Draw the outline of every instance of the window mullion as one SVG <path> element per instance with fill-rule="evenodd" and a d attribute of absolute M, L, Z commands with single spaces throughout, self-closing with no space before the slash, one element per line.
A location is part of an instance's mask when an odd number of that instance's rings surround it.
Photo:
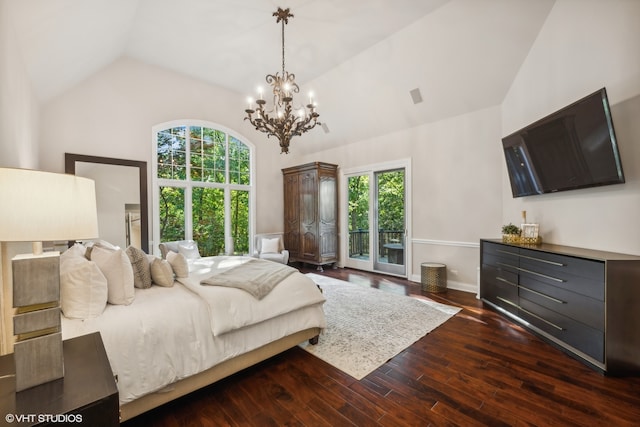
<path fill-rule="evenodd" d="M 185 157 L 186 155 L 185 166 L 186 173 L 185 180 L 186 184 L 185 195 L 184 218 L 185 224 L 185 239 L 189 240 L 193 239 L 193 211 L 192 194 L 193 184 L 191 180 L 191 127 L 187 125 L 186 130 Z"/>
<path fill-rule="evenodd" d="M 230 160 L 229 151 L 229 134 L 225 132 L 225 186 L 224 190 L 225 204 L 225 253 L 231 253 L 233 244 L 232 240 L 231 225 L 231 192 L 229 186 L 230 182 L 229 177 Z"/>

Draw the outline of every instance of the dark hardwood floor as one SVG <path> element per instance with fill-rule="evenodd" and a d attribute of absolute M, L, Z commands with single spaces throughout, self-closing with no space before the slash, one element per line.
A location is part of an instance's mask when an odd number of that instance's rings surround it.
<path fill-rule="evenodd" d="M 400 289 L 408 294 L 424 294 L 434 300 L 464 308 L 457 315 L 363 379 L 358 381 L 296 347 L 242 372 L 127 422 L 125 426 L 372 426 L 640 426 L 640 377 L 618 378 L 604 376 L 590 369 L 488 308 L 472 294 L 453 290 L 438 294 L 422 293 L 419 283 L 346 269 L 336 269 L 320 273 L 343 280 L 363 282 L 382 289 L 396 292 Z"/>

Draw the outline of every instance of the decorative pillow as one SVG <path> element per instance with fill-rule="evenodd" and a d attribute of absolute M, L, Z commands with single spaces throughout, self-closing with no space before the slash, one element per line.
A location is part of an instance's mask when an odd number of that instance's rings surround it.
<path fill-rule="evenodd" d="M 182 254 L 188 259 L 197 259 L 202 257 L 199 252 L 198 247 L 196 242 L 191 242 L 189 243 L 182 243 L 178 245 L 178 253 Z"/>
<path fill-rule="evenodd" d="M 60 260 L 61 264 L 65 260 L 69 258 L 76 257 L 85 258 L 86 248 L 83 244 L 79 243 L 75 243 L 74 245 L 63 252 L 60 256 Z"/>
<path fill-rule="evenodd" d="M 160 244 L 159 243 L 158 248 L 160 248 L 160 255 L 161 253 L 163 259 L 167 259 L 167 255 L 169 251 L 178 252 L 178 242 L 165 242 Z"/>
<path fill-rule="evenodd" d="M 276 253 L 280 252 L 279 244 L 280 242 L 280 238 L 276 237 L 277 238 L 263 238 L 261 242 L 261 252 L 264 253 Z"/>
<path fill-rule="evenodd" d="M 134 287 L 142 289 L 146 289 L 151 287 L 152 281 L 149 262 L 146 253 L 140 249 L 132 246 L 129 246 L 125 251 L 129 258 L 132 266 L 134 278 Z"/>
<path fill-rule="evenodd" d="M 104 240 L 99 239 L 95 240 L 89 241 L 85 243 L 86 250 L 85 257 L 90 260 L 91 258 L 91 253 L 94 247 L 99 247 L 105 249 L 114 251 L 120 248 Z"/>
<path fill-rule="evenodd" d="M 181 278 L 188 277 L 189 273 L 189 269 L 188 262 L 185 256 L 182 254 L 171 251 L 167 255 L 166 259 L 171 266 L 176 277 Z"/>
<path fill-rule="evenodd" d="M 91 252 L 91 260 L 96 263 L 107 280 L 108 288 L 108 302 L 112 304 L 123 305 L 129 305 L 133 301 L 135 296 L 134 287 L 134 279 L 132 265 L 126 253 L 122 249 L 113 250 L 109 250 L 98 246 L 94 246 Z"/>
<path fill-rule="evenodd" d="M 173 270 L 171 266 L 168 261 L 160 258 L 156 258 L 150 263 L 150 268 L 152 279 L 154 284 L 165 287 L 172 287 L 174 283 L 174 277 Z"/>
<path fill-rule="evenodd" d="M 104 310 L 107 303 L 108 291 L 107 280 L 96 264 L 97 263 L 87 260 L 82 253 L 81 257 L 76 255 L 61 257 L 60 268 L 60 287 L 61 309 L 65 316 L 69 318 L 87 319 L 99 316 Z"/>

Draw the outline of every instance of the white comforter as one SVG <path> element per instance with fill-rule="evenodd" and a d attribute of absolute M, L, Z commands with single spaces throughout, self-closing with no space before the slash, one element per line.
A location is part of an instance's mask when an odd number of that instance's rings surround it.
<path fill-rule="evenodd" d="M 215 336 L 258 323 L 273 317 L 293 311 L 306 306 L 322 303 L 326 300 L 313 281 L 299 272 L 293 273 L 282 281 L 267 295 L 263 299 L 259 300 L 241 289 L 219 286 L 202 286 L 200 281 L 249 261 L 252 258 L 233 256 L 234 257 L 221 256 L 217 257 L 208 257 L 190 261 L 190 273 L 188 278 L 176 279 L 202 298 L 209 305 L 211 320 L 211 329 Z"/>
<path fill-rule="evenodd" d="M 150 393 L 159 391 L 177 381 L 203 371 L 219 363 L 301 330 L 316 327 L 323 328 L 327 326 L 322 306 L 324 300 L 279 314 L 273 314 L 266 320 L 217 336 L 212 333 L 211 306 L 195 293 L 177 282 L 173 287 L 168 288 L 153 286 L 148 289 L 136 289 L 134 302 L 130 306 L 108 305 L 102 315 L 96 318 L 81 320 L 62 317 L 62 334 L 64 339 L 99 331 L 102 337 L 113 372 L 117 375 L 120 403 L 124 404 Z M 235 311 L 242 311 L 242 302 L 228 301 Z M 267 312 L 252 306 L 251 310 L 263 314 Z M 281 308 L 273 312 L 282 313 Z"/>

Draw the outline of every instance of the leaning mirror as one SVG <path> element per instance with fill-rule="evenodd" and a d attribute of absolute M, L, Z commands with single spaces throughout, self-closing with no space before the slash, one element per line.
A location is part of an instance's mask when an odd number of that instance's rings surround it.
<path fill-rule="evenodd" d="M 139 248 L 148 253 L 149 247 L 148 219 L 147 180 L 147 162 L 130 160 L 65 153 L 65 172 L 93 179 L 96 187 L 96 200 L 100 238 L 123 248 L 131 245 Z"/>

